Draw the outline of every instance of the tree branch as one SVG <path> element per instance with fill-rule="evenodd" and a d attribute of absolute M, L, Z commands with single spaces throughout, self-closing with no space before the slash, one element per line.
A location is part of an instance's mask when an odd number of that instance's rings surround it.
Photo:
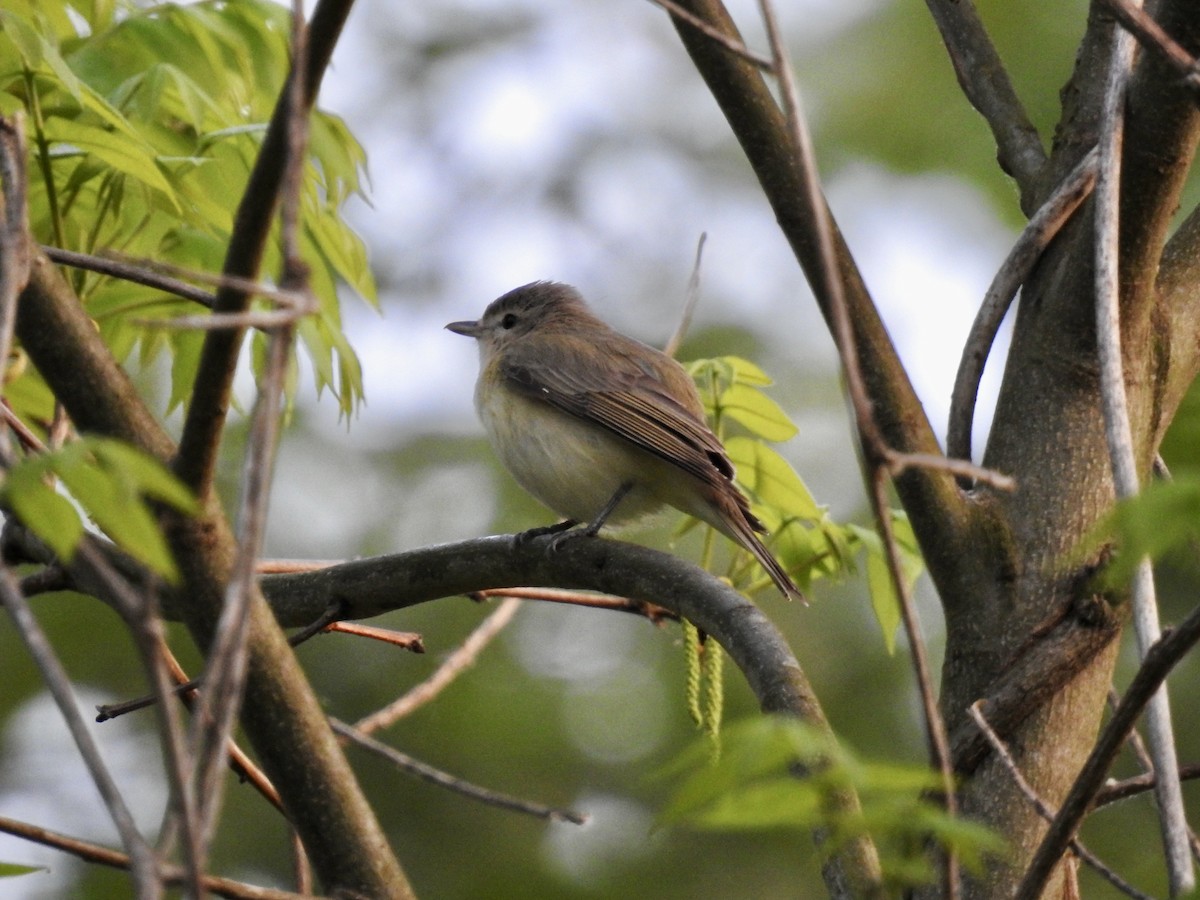
<path fill-rule="evenodd" d="M 950 57 L 956 76 L 966 98 L 984 118 L 991 130 L 998 148 L 998 161 L 1002 169 L 1014 179 L 1020 191 L 1022 208 L 1029 214 L 1039 205 L 1035 198 L 1036 181 L 1046 165 L 1047 157 L 1039 136 L 1015 92 L 1000 58 L 985 29 L 971 0 L 926 0 L 931 15 L 938 28 Z"/>
<path fill-rule="evenodd" d="M 1101 398 L 1114 487 L 1118 500 L 1136 496 L 1140 489 L 1138 470 L 1139 455 L 1134 443 L 1123 361 L 1120 303 L 1123 292 L 1119 272 L 1123 152 L 1126 92 L 1136 49 L 1136 41 L 1131 33 L 1119 29 L 1114 36 L 1114 46 L 1106 91 L 1095 194 L 1095 270 L 1096 322 Z M 1150 700 L 1146 712 L 1149 741 L 1155 769 L 1161 774 L 1155 785 L 1172 897 L 1191 890 L 1195 883 L 1188 837 L 1168 695 L 1164 684 Z M 1141 558 L 1132 582 L 1131 603 L 1136 636 L 1141 658 L 1161 634 L 1151 559 Z"/>
<path fill-rule="evenodd" d="M 377 897 L 406 896 L 408 884 L 324 717 L 324 713 L 258 591 L 251 601 L 248 676 L 241 721 L 328 889 L 349 888 Z M 141 400 L 128 376 L 113 358 L 85 311 L 45 256 L 38 253 L 18 309 L 17 333 L 26 351 L 80 430 L 119 438 L 167 462 L 174 455 L 175 445 Z M 209 646 L 231 570 L 236 544 L 220 506 L 210 494 L 201 514 L 191 519 L 165 513 L 165 531 L 185 586 L 171 598 L 199 646 Z"/>
<path fill-rule="evenodd" d="M 1045 249 L 1090 193 L 1095 181 L 1095 152 L 1085 157 L 1032 216 L 989 286 L 964 346 L 952 393 L 947 435 L 947 456 L 970 460 L 975 406 L 981 378 L 998 330 L 1019 289 L 1032 272 Z"/>
<path fill-rule="evenodd" d="M 792 714 L 825 731 L 829 727 L 817 698 L 784 638 L 757 607 L 722 581 L 678 557 L 636 545 L 599 538 L 571 541 L 548 553 L 551 536 L 515 543 L 512 536 L 495 536 L 340 564 L 314 572 L 265 576 L 261 585 L 282 625 L 301 627 L 336 601 L 345 604 L 346 618 L 371 616 L 447 596 L 489 588 L 555 586 L 594 590 L 657 604 L 689 620 L 722 645 L 742 671 L 764 711 Z M 878 884 L 879 868 L 874 848 L 867 839 L 856 839 L 838 848 L 826 870 L 826 881 L 835 897 L 867 897 Z M 847 793 L 837 800 L 843 810 L 857 809 L 857 798 Z"/>
<path fill-rule="evenodd" d="M 1020 726 L 1041 709 L 1092 662 L 1120 633 L 1121 622 L 1101 600 L 1080 601 L 1049 628 L 1037 636 L 1007 665 L 978 702 L 980 711 L 1004 740 L 1012 740 Z M 963 719 L 950 736 L 955 769 L 961 776 L 969 776 L 976 771 L 988 753 L 988 745 L 971 720 Z"/>
<path fill-rule="evenodd" d="M 4 817 L 0 817 L 0 831 L 22 839 L 63 851 L 85 861 L 118 869 L 128 869 L 132 863 L 127 855 L 93 843 L 81 840 L 47 829 Z M 203 876 L 201 883 L 204 888 L 218 896 L 240 900 L 309 900 L 309 896 L 286 891 L 259 887 L 216 876 Z M 167 885 L 187 885 L 187 874 L 179 867 L 165 866 L 161 869 L 163 880 Z"/>
<path fill-rule="evenodd" d="M 1197 608 L 1176 629 L 1170 629 L 1152 646 L 1112 717 L 1100 736 L 1037 851 L 1016 894 L 1017 900 L 1037 900 L 1046 880 L 1078 829 L 1083 817 L 1092 806 L 1111 765 L 1144 708 L 1178 662 L 1200 639 L 1200 608 Z"/>
<path fill-rule="evenodd" d="M 729 122 L 760 183 L 782 229 L 806 275 L 828 325 L 834 329 L 834 307 L 824 278 L 821 248 L 817 238 L 816 215 L 805 187 L 806 180 L 784 117 L 758 70 L 682 20 L 673 20 L 680 38 Z M 841 234 L 830 215 L 831 236 L 839 276 L 873 418 L 885 443 L 898 453 L 942 456 L 937 440 Z M 925 466 L 908 466 L 895 480 L 896 488 L 910 516 L 931 574 L 945 598 L 947 585 L 959 579 L 965 564 L 977 575 L 980 564 L 976 528 L 985 526 L 987 511 L 967 501 L 949 472 Z M 682 5 L 740 43 L 737 29 L 720 0 L 690 0 Z"/>
<path fill-rule="evenodd" d="M 194 390 L 185 421 L 175 468 L 181 479 L 203 497 L 211 490 L 219 445 L 232 394 L 232 383 L 245 331 L 241 328 L 208 332 L 199 361 Z M 223 273 L 244 278 L 256 278 L 270 232 L 285 175 L 293 92 L 289 89 L 294 72 L 282 90 L 245 191 L 238 208 Z M 304 111 L 310 111 L 353 0 L 319 0 L 308 29 L 308 51 L 301 95 Z M 224 285 L 218 290 L 214 307 L 215 313 L 245 313 L 252 297 L 249 293 Z"/>

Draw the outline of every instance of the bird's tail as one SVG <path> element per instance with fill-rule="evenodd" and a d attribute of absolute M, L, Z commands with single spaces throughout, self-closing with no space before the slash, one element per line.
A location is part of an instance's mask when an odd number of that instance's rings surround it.
<path fill-rule="evenodd" d="M 745 496 L 730 482 L 731 491 L 720 493 L 719 510 L 719 522 L 712 521 L 725 534 L 752 554 L 763 568 L 786 599 L 808 604 L 806 597 L 759 537 L 766 529 L 750 511 Z"/>

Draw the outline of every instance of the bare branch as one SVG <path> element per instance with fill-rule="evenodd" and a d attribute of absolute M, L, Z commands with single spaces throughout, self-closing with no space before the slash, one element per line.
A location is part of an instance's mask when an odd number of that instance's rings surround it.
<path fill-rule="evenodd" d="M 55 263 L 94 272 L 160 290 L 211 308 L 216 300 L 214 295 L 183 280 L 161 273 L 150 267 L 112 256 L 97 256 L 44 245 L 39 248 Z"/>
<path fill-rule="evenodd" d="M 1121 286 L 1119 269 L 1121 233 L 1120 198 L 1126 93 L 1136 48 L 1132 34 L 1119 28 L 1115 33 L 1101 129 L 1095 208 L 1096 248 L 1096 321 L 1102 406 L 1115 490 L 1119 500 L 1135 496 L 1140 489 L 1125 383 L 1120 314 Z M 1156 791 L 1172 895 L 1189 892 L 1196 883 L 1187 835 L 1188 830 L 1180 783 L 1168 695 L 1164 684 L 1147 706 L 1149 745 L 1158 777 Z M 1150 558 L 1143 558 L 1137 568 L 1132 585 L 1133 620 L 1142 658 L 1161 634 Z"/>
<path fill-rule="evenodd" d="M 0 569 L 0 601 L 13 619 L 18 634 L 40 670 L 43 682 L 53 698 L 114 823 L 132 862 L 132 870 L 140 899 L 160 896 L 159 861 L 155 852 L 143 838 L 85 723 L 79 713 L 68 674 L 54 651 L 7 566 Z"/>
<path fill-rule="evenodd" d="M 472 665 L 489 643 L 506 627 L 521 605 L 521 600 L 510 597 L 502 602 L 483 622 L 478 625 L 456 650 L 448 656 L 431 676 L 388 705 L 355 723 L 353 727 L 359 734 L 369 735 L 392 724 L 433 700 L 461 674 Z"/>
<path fill-rule="evenodd" d="M 130 868 L 130 856 L 96 844 L 71 837 L 43 828 L 0 816 L 0 832 L 63 851 L 88 862 L 125 870 Z M 234 900 L 304 900 L 307 896 L 277 889 L 263 888 L 220 877 L 206 875 L 200 880 L 204 889 L 214 894 Z M 161 870 L 163 883 L 174 886 L 186 885 L 186 876 L 183 870 L 173 866 L 164 865 Z"/>
<path fill-rule="evenodd" d="M 707 239 L 707 233 L 701 233 L 697 245 L 694 263 L 687 287 L 684 308 L 677 328 L 663 348 L 663 352 L 668 356 L 674 357 L 687 334 L 699 296 L 700 270 L 704 247 Z"/>
<path fill-rule="evenodd" d="M 1006 747 L 997 734 L 993 731 L 980 711 L 978 702 L 969 707 L 969 714 L 986 738 L 1021 792 L 1042 818 L 1049 822 L 1053 820 L 1054 815 L 1051 809 L 1026 780 Z M 1127 896 L 1133 897 L 1139 900 L 1153 900 L 1153 898 L 1130 885 L 1082 844 L 1078 839 L 1073 838 L 1070 843 L 1071 851 Z"/>
<path fill-rule="evenodd" d="M 265 534 L 274 461 L 278 443 L 283 396 L 295 332 L 290 321 L 269 334 L 266 369 L 261 375 L 243 467 L 236 553 L 206 665 L 206 688 L 198 705 L 193 738 L 197 750 L 196 790 L 201 802 L 201 820 L 206 847 L 215 832 L 223 796 L 221 775 L 246 680 L 250 611 L 256 588 L 256 564 Z M 298 256 L 299 201 L 307 143 L 307 109 L 301 80 L 293 76 L 288 83 L 289 98 L 285 106 L 285 158 L 280 207 L 284 257 L 281 285 L 289 292 L 307 298 L 307 269 Z M 295 0 L 292 17 L 293 73 L 307 70 L 308 47 L 301 0 Z"/>
<path fill-rule="evenodd" d="M 666 11 L 678 21 L 687 23 L 710 39 L 746 61 L 764 71 L 772 71 L 773 65 L 771 60 L 748 49 L 741 40 L 731 36 L 714 27 L 688 10 L 670 0 L 649 0 Z"/>
<path fill-rule="evenodd" d="M 277 104 L 235 218 L 235 223 L 223 271 L 227 275 L 252 278 L 257 274 L 286 174 L 292 109 L 297 96 L 305 116 L 311 108 L 353 0 L 319 0 L 308 28 L 309 40 L 304 70 L 293 69 Z M 176 461 L 176 474 L 203 497 L 211 490 L 220 439 L 232 394 L 232 383 L 244 333 L 242 329 L 210 331 L 205 339 Z M 250 299 L 247 293 L 222 287 L 218 292 L 214 311 L 220 313 L 245 313 Z M 298 91 L 292 91 L 289 85 L 299 77 Z"/>
<path fill-rule="evenodd" d="M 584 814 L 537 804 L 477 786 L 421 762 L 359 731 L 355 727 L 332 718 L 331 724 L 335 732 L 351 742 L 387 760 L 398 767 L 427 781 L 489 805 L 553 821 L 565 821 L 580 825 L 585 823 L 588 817 Z"/>
<path fill-rule="evenodd" d="M 1200 608 L 1196 608 L 1177 628 L 1166 630 L 1150 649 L 1117 708 L 1102 732 L 1026 871 L 1016 896 L 1017 900 L 1036 900 L 1041 894 L 1041 889 L 1077 830 L 1084 816 L 1092 806 L 1112 763 L 1143 710 L 1173 668 L 1200 639 Z"/>
<path fill-rule="evenodd" d="M 1023 209 L 1031 205 L 1037 178 L 1048 160 L 1041 141 L 1009 80 L 1001 60 L 985 29 L 971 0 L 927 0 L 927 5 L 945 44 L 958 80 L 967 99 L 981 114 L 990 127 L 998 149 L 998 160 L 1003 170 L 1014 178 L 1020 190 Z"/>
<path fill-rule="evenodd" d="M 891 523 L 891 513 L 887 498 L 889 448 L 875 420 L 860 361 L 837 260 L 831 216 L 821 190 L 814 151 L 790 63 L 770 0 L 759 0 L 787 120 L 807 196 L 807 205 L 813 212 L 813 225 L 820 258 L 820 278 L 829 300 L 833 331 L 865 453 L 869 497 L 900 607 L 922 703 L 928 748 L 932 766 L 942 774 L 943 801 L 951 817 L 957 813 L 954 777 L 945 725 L 941 716 L 918 617 L 903 573 Z M 958 865 L 953 851 L 945 855 L 944 888 L 948 900 L 959 897 Z"/>
<path fill-rule="evenodd" d="M 1139 6 L 1126 0 L 1105 0 L 1106 4 L 1125 28 L 1134 35 L 1141 44 L 1151 51 L 1159 54 L 1182 78 L 1183 83 L 1194 91 L 1200 90 L 1200 69 L 1197 59 L 1167 33 L 1157 22 Z"/>
<path fill-rule="evenodd" d="M 1097 794 L 1094 803 L 1095 808 L 1100 808 L 1110 804 L 1122 801 L 1154 789 L 1155 777 L 1153 771 L 1141 775 L 1106 784 Z M 1200 780 L 1200 764 L 1188 764 L 1180 766 L 1179 775 L 1181 781 Z"/>
<path fill-rule="evenodd" d="M 1094 149 L 1086 155 L 1030 219 L 991 283 L 965 343 L 952 394 L 947 437 L 947 456 L 970 461 L 974 412 L 980 381 L 998 330 L 1017 292 L 1030 275 L 1045 249 L 1090 193 L 1095 182 L 1097 153 Z"/>
<path fill-rule="evenodd" d="M 19 112 L 12 120 L 0 116 L 0 187 L 3 191 L 3 202 L 0 208 L 0 367 L 7 370 L 14 333 L 18 298 L 28 282 L 31 264 L 31 241 L 28 228 L 27 191 L 23 121 Z M 9 455 L 9 436 L 7 428 L 0 428 L 0 455 L 6 459 Z"/>

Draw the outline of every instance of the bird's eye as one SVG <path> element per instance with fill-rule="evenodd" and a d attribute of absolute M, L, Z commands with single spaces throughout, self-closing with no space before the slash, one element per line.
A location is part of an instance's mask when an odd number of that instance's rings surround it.
<path fill-rule="evenodd" d="M 508 313 L 501 319 L 501 327 L 507 330 L 512 329 L 518 321 L 518 316 L 513 313 Z"/>

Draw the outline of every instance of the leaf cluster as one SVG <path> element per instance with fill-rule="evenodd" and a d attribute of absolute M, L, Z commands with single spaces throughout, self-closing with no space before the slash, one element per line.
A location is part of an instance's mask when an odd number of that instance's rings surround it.
<path fill-rule="evenodd" d="M 927 853 L 929 842 L 955 854 L 969 870 L 979 871 L 986 855 L 1004 852 L 1002 839 L 979 824 L 951 816 L 931 796 L 941 788 L 940 775 L 926 767 L 866 762 L 826 734 L 790 717 L 768 716 L 735 723 L 724 730 L 722 752 L 715 760 L 708 741 L 700 741 L 683 753 L 662 775 L 679 781 L 661 817 L 665 823 L 707 830 L 756 831 L 776 829 L 825 830 L 829 835 L 821 850 L 827 856 L 856 836 L 869 835 L 879 849 L 885 878 L 893 888 L 929 883 L 937 876 Z M 838 812 L 832 796 L 845 791 L 856 791 L 862 805 L 856 813 Z"/>
<path fill-rule="evenodd" d="M 883 545 L 876 531 L 858 525 L 837 523 L 816 500 L 792 465 L 767 443 L 789 440 L 799 429 L 764 389 L 773 383 L 770 377 L 754 364 L 735 355 L 693 361 L 686 367 L 698 386 L 703 403 L 736 468 L 738 482 L 751 498 L 753 511 L 771 533 L 771 549 L 804 589 L 820 577 L 843 577 L 855 573 L 859 559 L 864 563 L 873 608 L 891 652 L 900 618 L 900 607 L 888 568 Z M 905 576 L 912 584 L 923 570 L 923 562 L 908 519 L 902 511 L 893 511 L 892 518 Z"/>
<path fill-rule="evenodd" d="M 56 451 L 29 457 L 9 469 L 0 495 L 4 504 L 63 560 L 71 561 L 86 530 L 80 509 L 118 546 L 154 572 L 174 582 L 177 577 L 176 568 L 157 521 L 154 505 L 161 502 L 189 514 L 197 511 L 196 499 L 159 461 L 117 440 L 86 436 Z M 60 483 L 75 503 L 56 488 Z"/>
<path fill-rule="evenodd" d="M 30 219 L 36 240 L 68 250 L 155 260 L 154 264 L 207 273 L 220 272 L 232 232 L 234 214 L 289 64 L 290 14 L 268 0 L 228 0 L 142 8 L 97 0 L 15 0 L 0 11 L 0 114 L 24 113 L 30 146 Z M 311 360 L 318 392 L 330 389 L 347 415 L 361 399 L 361 374 L 357 358 L 342 332 L 337 287 L 343 284 L 374 304 L 375 289 L 362 242 L 339 216 L 345 200 L 361 191 L 365 154 L 339 117 L 319 112 L 311 120 L 310 157 L 305 167 L 299 240 L 321 310 L 301 322 L 297 330 Z M 126 361 L 136 349 L 144 367 L 166 352 L 172 370 L 168 411 L 189 402 L 203 333 L 161 327 L 166 320 L 196 311 L 191 303 L 156 290 L 103 275 L 74 271 L 73 285 L 118 360 Z M 265 260 L 265 271 L 280 270 L 281 249 L 277 233 Z"/>

